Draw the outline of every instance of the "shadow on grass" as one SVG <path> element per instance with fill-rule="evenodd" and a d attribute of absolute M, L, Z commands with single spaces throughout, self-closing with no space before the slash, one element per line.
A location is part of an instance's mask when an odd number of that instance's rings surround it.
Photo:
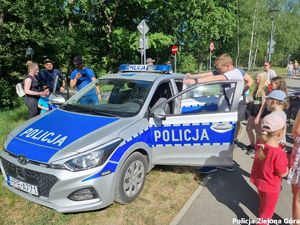
<path fill-rule="evenodd" d="M 166 172 L 173 172 L 179 174 L 196 174 L 199 168 L 200 167 L 186 166 L 180 166 L 162 165 L 158 165 L 160 166 L 156 166 L 151 170 L 155 171 Z"/>

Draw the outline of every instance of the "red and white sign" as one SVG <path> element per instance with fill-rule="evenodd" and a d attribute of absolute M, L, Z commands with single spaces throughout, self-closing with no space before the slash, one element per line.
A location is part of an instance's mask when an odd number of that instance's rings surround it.
<path fill-rule="evenodd" d="M 211 41 L 209 47 L 210 51 L 214 51 L 215 48 L 214 43 L 214 42 Z"/>
<path fill-rule="evenodd" d="M 178 46 L 176 45 L 172 45 L 171 50 L 171 51 L 172 54 L 176 54 L 178 50 Z"/>

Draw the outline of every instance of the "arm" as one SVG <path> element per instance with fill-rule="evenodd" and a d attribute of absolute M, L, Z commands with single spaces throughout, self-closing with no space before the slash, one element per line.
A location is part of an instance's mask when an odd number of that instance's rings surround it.
<path fill-rule="evenodd" d="M 74 78 L 75 79 L 71 79 L 70 82 L 70 87 L 73 88 L 76 86 L 78 80 L 82 75 L 79 73 L 77 73 Z"/>
<path fill-rule="evenodd" d="M 102 99 L 100 88 L 99 86 L 96 86 L 96 91 L 99 101 L 103 100 Z M 92 81 L 95 81 L 96 79 L 95 75 L 93 78 L 92 76 Z"/>
<path fill-rule="evenodd" d="M 292 129 L 292 135 L 294 139 L 298 136 L 300 136 L 300 109 L 299 109 L 294 123 Z"/>
<path fill-rule="evenodd" d="M 44 107 L 38 104 L 38 108 L 43 109 L 41 110 L 49 111 L 49 108 Z"/>
<path fill-rule="evenodd" d="M 30 78 L 26 78 L 24 82 L 24 91 L 26 95 L 42 96 L 46 96 L 47 95 L 47 91 L 38 92 L 34 91 L 31 91 L 30 89 L 32 81 Z"/>
<path fill-rule="evenodd" d="M 209 76 L 213 76 L 213 74 L 210 70 L 209 72 L 202 73 L 194 74 L 193 75 L 189 73 L 186 74 L 188 78 L 194 78 L 192 79 L 203 77 Z"/>

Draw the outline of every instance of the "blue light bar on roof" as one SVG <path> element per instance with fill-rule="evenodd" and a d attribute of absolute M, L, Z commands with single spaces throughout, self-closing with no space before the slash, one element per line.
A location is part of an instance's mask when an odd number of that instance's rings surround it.
<path fill-rule="evenodd" d="M 121 64 L 119 67 L 119 71 L 124 71 L 122 72 L 129 71 L 141 72 L 144 71 L 150 72 L 165 73 L 169 73 L 173 70 L 172 69 L 171 65 L 141 65 L 135 64 L 137 65 L 127 64 Z"/>

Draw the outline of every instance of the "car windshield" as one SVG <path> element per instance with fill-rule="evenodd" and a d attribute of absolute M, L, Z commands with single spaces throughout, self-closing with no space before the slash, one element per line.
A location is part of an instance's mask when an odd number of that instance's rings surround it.
<path fill-rule="evenodd" d="M 113 117 L 130 117 L 138 114 L 142 107 L 152 86 L 152 82 L 146 81 L 137 80 L 115 79 L 100 79 L 85 88 L 81 91 L 76 94 L 63 105 L 62 104 L 61 109 L 78 112 L 99 115 L 103 115 Z"/>

